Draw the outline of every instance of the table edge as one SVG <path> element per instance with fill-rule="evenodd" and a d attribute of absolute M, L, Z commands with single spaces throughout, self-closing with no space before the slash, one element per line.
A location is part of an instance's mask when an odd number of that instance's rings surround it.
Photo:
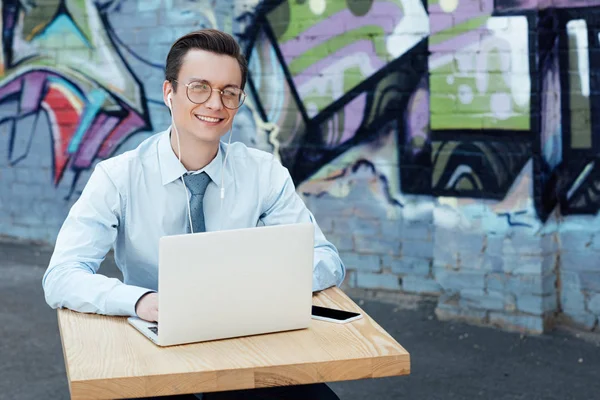
<path fill-rule="evenodd" d="M 411 373 L 410 353 L 402 354 L 328 361 L 280 366 L 255 367 L 216 371 L 199 371 L 170 374 L 158 374 L 132 377 L 106 378 L 90 380 L 76 380 L 70 382 L 72 399 L 79 399 L 90 398 L 90 393 L 95 393 L 94 399 L 105 399 L 127 398 L 145 396 L 155 396 L 174 395 L 192 393 L 203 393 L 233 390 L 320 383 L 405 376 Z M 293 369 L 298 377 L 298 369 L 307 378 L 303 380 L 291 379 L 287 380 L 278 378 L 285 369 Z M 220 378 L 228 381 L 227 387 L 214 387 L 211 383 L 219 381 Z M 154 390 L 134 390 L 144 388 L 154 387 L 174 389 L 167 392 L 162 392 Z M 335 370 L 339 368 L 348 371 L 342 375 L 324 372 L 325 369 Z M 178 387 L 167 383 L 172 381 L 183 382 L 187 383 Z M 231 385 L 230 378 L 239 379 L 237 385 Z M 381 362 L 383 367 L 373 370 L 373 365 Z M 122 389 L 130 387 L 135 388 L 127 393 Z M 370 369 L 371 373 L 364 373 L 365 368 Z"/>

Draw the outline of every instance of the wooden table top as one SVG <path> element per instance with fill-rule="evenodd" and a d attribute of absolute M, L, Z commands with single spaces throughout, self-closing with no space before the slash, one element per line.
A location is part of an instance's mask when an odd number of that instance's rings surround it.
<path fill-rule="evenodd" d="M 313 295 L 313 304 L 362 312 L 363 318 L 343 325 L 311 319 L 311 327 L 306 329 L 160 348 L 128 324 L 126 318 L 79 313 L 64 309 L 58 309 L 58 319 L 70 391 L 72 399 L 110 399 L 195 393 L 336 381 L 406 375 L 410 373 L 410 354 L 339 289 L 334 287 Z"/>

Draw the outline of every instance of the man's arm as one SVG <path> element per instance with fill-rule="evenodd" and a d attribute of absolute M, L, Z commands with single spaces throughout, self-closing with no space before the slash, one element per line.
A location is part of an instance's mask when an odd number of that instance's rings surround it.
<path fill-rule="evenodd" d="M 82 312 L 115 315 L 135 316 L 135 306 L 139 298 L 150 290 L 138 287 L 126 285 L 117 279 L 96 274 L 101 264 L 116 238 L 121 210 L 121 198 L 115 185 L 99 163 L 93 172 L 80 197 L 71 209 L 59 233 L 50 263 L 42 281 L 46 302 L 53 308 L 63 307 Z"/>
<path fill-rule="evenodd" d="M 319 291 L 332 286 L 339 286 L 344 280 L 346 269 L 335 246 L 326 239 L 313 215 L 296 192 L 295 187 L 287 169 L 274 159 L 271 166 L 269 179 L 271 192 L 266 205 L 266 211 L 260 216 L 265 225 L 292 224 L 292 223 L 311 222 L 315 228 L 315 244 L 313 278 L 313 291 Z"/>

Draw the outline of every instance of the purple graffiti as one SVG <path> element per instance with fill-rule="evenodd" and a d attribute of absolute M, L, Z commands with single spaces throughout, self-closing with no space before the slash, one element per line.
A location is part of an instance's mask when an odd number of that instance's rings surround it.
<path fill-rule="evenodd" d="M 296 58 L 309 50 L 322 44 L 336 36 L 342 35 L 349 31 L 358 29 L 367 26 L 378 26 L 383 28 L 385 34 L 391 34 L 402 17 L 400 10 L 397 6 L 391 3 L 375 3 L 367 15 L 359 17 L 354 15 L 347 9 L 343 10 L 320 22 L 303 32 L 297 37 L 284 43 L 280 44 L 281 51 L 287 63 L 291 63 Z"/>
<path fill-rule="evenodd" d="M 487 16 L 491 15 L 494 9 L 493 0 L 463 0 L 458 3 L 456 8 L 451 12 L 445 12 L 439 4 L 430 4 L 428 8 L 430 24 L 430 34 L 433 35 L 439 32 L 449 29 L 476 17 Z"/>

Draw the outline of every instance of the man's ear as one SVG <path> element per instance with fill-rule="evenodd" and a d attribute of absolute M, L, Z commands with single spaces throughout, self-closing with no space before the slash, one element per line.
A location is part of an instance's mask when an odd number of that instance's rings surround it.
<path fill-rule="evenodd" d="M 169 81 L 165 80 L 163 84 L 163 93 L 167 95 L 164 97 L 166 106 L 168 107 L 170 112 L 172 113 L 172 99 L 173 87 L 171 83 Z"/>

